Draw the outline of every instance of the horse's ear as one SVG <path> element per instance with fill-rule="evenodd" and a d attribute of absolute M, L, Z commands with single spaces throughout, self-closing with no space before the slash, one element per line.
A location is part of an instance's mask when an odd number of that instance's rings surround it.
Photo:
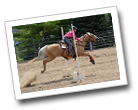
<path fill-rule="evenodd" d="M 85 32 L 89 35 L 90 35 L 90 32 Z"/>

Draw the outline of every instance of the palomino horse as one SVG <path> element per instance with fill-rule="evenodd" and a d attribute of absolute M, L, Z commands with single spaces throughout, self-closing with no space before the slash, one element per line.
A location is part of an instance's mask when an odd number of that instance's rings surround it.
<path fill-rule="evenodd" d="M 28 63 L 32 63 L 41 58 L 44 58 L 46 56 L 48 57 L 44 60 L 43 61 L 43 67 L 44 67 L 43 71 L 40 72 L 43 73 L 46 71 L 46 63 L 47 63 L 53 60 L 58 56 L 61 56 L 65 58 L 72 58 L 74 57 L 69 57 L 66 52 L 63 52 L 65 51 L 61 48 L 60 44 L 50 44 L 52 45 L 47 45 L 41 48 L 38 53 L 38 57 L 37 57 L 34 59 L 28 62 Z M 76 41 L 78 55 L 79 57 L 82 56 L 87 56 L 89 57 L 91 62 L 94 64 L 95 64 L 95 62 L 91 55 L 87 52 L 84 52 L 85 45 L 86 45 L 88 41 L 92 41 L 97 42 L 99 41 L 99 38 L 94 35 L 94 34 L 87 32 L 84 36 L 80 37 L 81 41 Z"/>

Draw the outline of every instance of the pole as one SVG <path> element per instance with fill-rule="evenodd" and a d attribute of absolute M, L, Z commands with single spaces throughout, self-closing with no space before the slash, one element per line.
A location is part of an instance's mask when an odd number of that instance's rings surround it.
<path fill-rule="evenodd" d="M 71 24 L 71 26 L 73 33 L 74 43 L 76 55 L 78 67 L 80 80 L 81 80 L 81 74 L 80 70 L 79 61 L 77 49 L 76 44 L 74 32 L 73 28 L 73 24 Z"/>
<path fill-rule="evenodd" d="M 36 52 L 36 48 L 35 41 L 33 38 L 34 45 L 35 57 L 37 56 Z"/>
<path fill-rule="evenodd" d="M 63 41 L 64 37 L 63 27 L 61 27 L 62 39 Z M 65 58 L 66 65 L 66 69 L 68 69 L 67 60 Z"/>
<path fill-rule="evenodd" d="M 90 50 L 92 50 L 93 49 L 92 44 L 92 42 L 88 43 L 90 44 Z"/>

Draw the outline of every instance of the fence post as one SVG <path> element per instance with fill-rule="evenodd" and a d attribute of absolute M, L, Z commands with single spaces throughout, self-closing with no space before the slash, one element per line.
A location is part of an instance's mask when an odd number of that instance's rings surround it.
<path fill-rule="evenodd" d="M 36 47 L 34 39 L 33 38 L 34 44 L 34 45 L 35 57 L 37 56 L 36 51 Z"/>
<path fill-rule="evenodd" d="M 93 49 L 92 42 L 89 42 L 90 46 L 90 50 L 92 50 Z"/>
<path fill-rule="evenodd" d="M 17 63 L 18 61 L 17 49 L 16 45 L 15 44 L 15 49 L 16 59 Z"/>
<path fill-rule="evenodd" d="M 61 27 L 62 39 L 63 41 L 64 37 L 63 27 Z M 67 60 L 65 58 L 66 68 L 67 70 L 68 68 Z"/>

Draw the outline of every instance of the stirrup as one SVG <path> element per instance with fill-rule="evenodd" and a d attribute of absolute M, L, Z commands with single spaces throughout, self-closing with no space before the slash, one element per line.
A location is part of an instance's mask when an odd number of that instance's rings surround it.
<path fill-rule="evenodd" d="M 70 56 L 74 56 L 71 52 L 69 55 Z"/>
<path fill-rule="evenodd" d="M 76 61 L 76 53 L 73 57 Z"/>

